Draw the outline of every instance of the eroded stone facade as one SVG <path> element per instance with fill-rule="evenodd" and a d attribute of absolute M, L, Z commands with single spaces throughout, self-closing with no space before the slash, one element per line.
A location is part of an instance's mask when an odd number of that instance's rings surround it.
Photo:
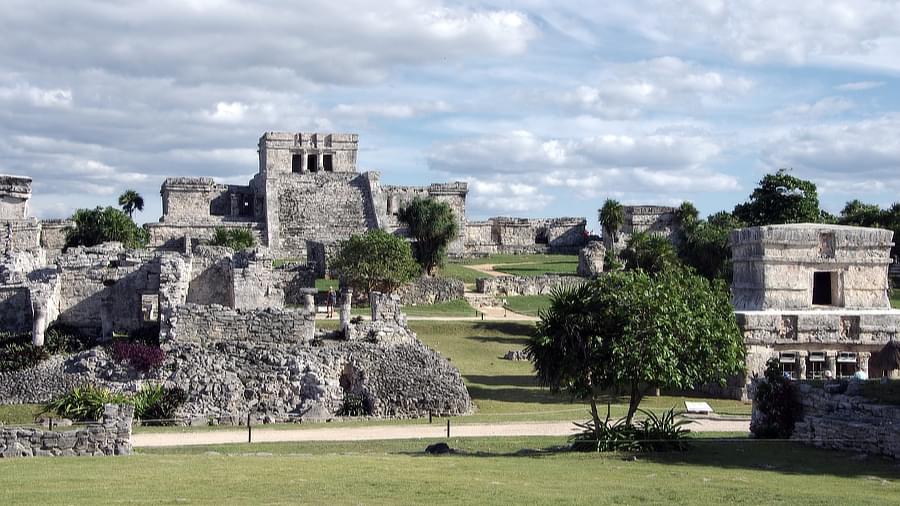
<path fill-rule="evenodd" d="M 633 205 L 623 207 L 623 225 L 614 238 L 605 234 L 603 238 L 605 248 L 610 249 L 621 250 L 625 248 L 632 235 L 637 232 L 658 235 L 666 238 L 675 245 L 681 240 L 681 230 L 674 207 L 653 205 Z"/>
<path fill-rule="evenodd" d="M 900 339 L 900 311 L 890 309 L 887 269 L 891 262 L 892 232 L 888 230 L 817 224 L 794 224 L 750 228 L 733 231 L 731 237 L 734 266 L 732 289 L 736 317 L 747 347 L 747 367 L 748 379 L 755 373 L 761 376 L 768 358 L 778 358 L 786 375 L 799 379 L 852 376 L 858 369 L 872 376 L 879 376 L 883 373 L 868 367 L 871 355 L 892 339 Z"/>

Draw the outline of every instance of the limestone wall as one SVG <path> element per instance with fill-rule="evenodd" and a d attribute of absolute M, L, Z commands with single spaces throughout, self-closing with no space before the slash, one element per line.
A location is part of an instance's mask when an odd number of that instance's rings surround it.
<path fill-rule="evenodd" d="M 498 217 L 483 221 L 467 223 L 464 253 L 469 256 L 493 254 L 542 253 L 576 253 L 586 242 L 586 221 L 582 218 L 568 218 L 536 219 Z"/>
<path fill-rule="evenodd" d="M 889 308 L 887 271 L 891 261 L 889 254 L 892 244 L 892 232 L 888 230 L 816 224 L 799 224 L 748 228 L 734 231 L 731 235 L 734 271 L 732 289 L 735 308 L 739 310 L 790 309 L 811 309 L 817 307 L 813 305 L 814 273 L 832 273 L 828 288 L 832 301 L 830 306 L 860 309 Z"/>
<path fill-rule="evenodd" d="M 74 222 L 66 219 L 60 219 L 56 220 L 41 220 L 41 232 L 40 243 L 41 247 L 45 249 L 48 260 L 52 262 L 60 255 L 65 247 L 66 241 L 66 228 L 74 226 Z"/>
<path fill-rule="evenodd" d="M 232 271 L 232 250 L 226 247 L 198 246 L 193 249 L 190 259 L 190 279 L 185 302 L 197 304 L 216 304 L 232 307 L 234 302 Z"/>
<path fill-rule="evenodd" d="M 450 278 L 443 278 L 423 276 L 411 283 L 406 284 L 400 287 L 395 293 L 399 296 L 402 305 L 410 305 L 433 304 L 448 302 L 463 299 L 465 290 L 465 285 L 461 280 Z"/>
<path fill-rule="evenodd" d="M 5 458 L 55 456 L 83 456 L 128 455 L 132 454 L 132 438 L 133 406 L 108 404 L 104 408 L 103 416 L 99 424 L 68 431 L 44 431 L 39 429 L 19 427 L 0 427 L 0 456 Z"/>
<path fill-rule="evenodd" d="M 166 338 L 166 344 L 197 343 L 206 346 L 223 341 L 258 343 L 307 343 L 313 339 L 315 315 L 300 309 L 275 309 L 253 310 L 236 309 L 215 305 L 184 304 L 174 308 Z"/>
<path fill-rule="evenodd" d="M 40 222 L 32 217 L 28 219 L 0 220 L 0 254 L 32 250 L 36 249 L 40 247 L 40 239 L 41 233 Z"/>
<path fill-rule="evenodd" d="M 632 235 L 637 232 L 663 236 L 676 245 L 681 239 L 681 232 L 674 207 L 651 205 L 637 205 L 633 206 L 623 206 L 623 224 L 617 235 L 615 244 L 611 237 L 607 237 L 604 233 L 604 246 L 608 249 L 624 249 Z"/>
<path fill-rule="evenodd" d="M 550 293 L 553 288 L 564 285 L 574 285 L 584 283 L 585 279 L 580 277 L 549 274 L 538 276 L 529 277 L 511 276 L 503 276 L 476 279 L 476 291 L 480 293 L 501 296 L 534 295 L 545 295 Z"/>
<path fill-rule="evenodd" d="M 872 455 L 882 455 L 900 459 L 900 406 L 879 404 L 858 395 L 849 395 L 845 393 L 828 393 L 825 388 L 801 382 L 798 386 L 798 399 L 802 407 L 800 418 L 795 425 L 791 438 L 804 443 L 826 448 L 864 453 Z"/>
<path fill-rule="evenodd" d="M 28 209 L 27 205 L 31 195 L 31 178 L 23 176 L 4 175 L 0 175 L 0 222 L 8 220 L 21 220 L 26 218 L 28 214 Z"/>

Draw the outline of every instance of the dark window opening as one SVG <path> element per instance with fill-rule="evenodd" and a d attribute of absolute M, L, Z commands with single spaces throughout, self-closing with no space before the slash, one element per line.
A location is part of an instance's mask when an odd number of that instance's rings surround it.
<path fill-rule="evenodd" d="M 247 195 L 243 195 L 239 211 L 240 216 L 253 216 L 253 208 L 252 203 L 251 196 Z"/>
<path fill-rule="evenodd" d="M 323 156 L 323 170 L 327 172 L 332 172 L 333 170 L 332 159 L 332 155 L 328 154 L 324 155 Z"/>
<path fill-rule="evenodd" d="M 294 154 L 292 157 L 292 165 L 291 165 L 293 173 L 298 173 L 302 172 L 302 154 Z"/>
<path fill-rule="evenodd" d="M 542 230 L 537 232 L 535 239 L 535 244 L 542 244 L 544 245 L 549 244 L 549 240 L 548 235 L 546 230 Z"/>
<path fill-rule="evenodd" d="M 833 305 L 832 290 L 832 273 L 828 272 L 815 272 L 813 276 L 813 292 L 812 305 Z"/>
<path fill-rule="evenodd" d="M 313 154 L 309 154 L 311 155 L 307 155 L 307 163 L 309 172 L 317 172 L 318 170 L 317 159 L 317 155 Z"/>

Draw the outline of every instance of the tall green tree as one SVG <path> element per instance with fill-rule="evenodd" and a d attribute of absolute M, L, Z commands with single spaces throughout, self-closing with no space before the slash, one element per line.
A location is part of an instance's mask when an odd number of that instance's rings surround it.
<path fill-rule="evenodd" d="M 133 218 L 133 214 L 135 210 L 142 211 L 144 207 L 144 201 L 141 195 L 134 190 L 129 189 L 122 193 L 118 198 L 118 202 L 123 211 L 127 214 L 129 218 Z"/>
<path fill-rule="evenodd" d="M 812 182 L 791 176 L 785 169 L 780 169 L 777 173 L 764 176 L 752 193 L 748 201 L 736 206 L 733 213 L 735 217 L 750 226 L 756 226 L 791 223 L 815 223 L 821 221 L 822 215 L 820 211 L 816 185 Z"/>
<path fill-rule="evenodd" d="M 332 270 L 337 272 L 343 282 L 367 294 L 376 290 L 388 293 L 392 292 L 400 285 L 416 276 L 420 270 L 412 255 L 411 249 L 408 241 L 379 229 L 360 235 L 355 235 L 347 240 L 341 242 L 338 250 L 330 265 Z"/>
<path fill-rule="evenodd" d="M 653 275 L 680 263 L 675 249 L 669 240 L 661 235 L 642 232 L 635 232 L 628 240 L 625 249 L 620 253 L 626 270 L 633 270 L 640 269 Z"/>
<path fill-rule="evenodd" d="M 705 220 L 698 218 L 694 212 L 682 210 L 686 203 L 679 210 L 679 219 L 682 230 L 682 238 L 678 246 L 678 256 L 684 264 L 693 268 L 700 274 L 710 279 L 722 279 L 730 282 L 732 275 L 732 254 L 729 242 L 731 231 L 746 226 L 730 213 L 723 211 L 714 214 Z"/>
<path fill-rule="evenodd" d="M 413 247 L 416 258 L 425 273 L 432 275 L 436 267 L 443 265 L 449 244 L 459 235 L 459 226 L 452 209 L 448 203 L 429 198 L 425 199 L 416 198 L 398 212 L 398 219 L 408 226 L 410 235 L 415 241 Z"/>
<path fill-rule="evenodd" d="M 847 203 L 841 212 L 837 220 L 838 223 L 845 225 L 880 228 L 891 230 L 894 232 L 894 240 L 895 246 L 892 248 L 891 255 L 900 255 L 900 202 L 894 203 L 891 207 L 884 209 L 877 205 L 873 204 L 866 204 L 858 200 L 854 200 Z"/>
<path fill-rule="evenodd" d="M 708 280 L 685 269 L 671 269 L 654 277 L 642 271 L 613 272 L 578 287 L 558 289 L 552 293 L 550 307 L 542 313 L 535 332 L 527 346 L 539 383 L 555 391 L 563 390 L 590 402 L 594 427 L 600 426 L 597 404 L 609 389 L 628 392 L 629 404 L 626 423 L 630 424 L 644 396 L 652 389 L 689 389 L 707 383 L 724 383 L 731 376 L 744 370 L 744 344 L 734 316 L 727 287 L 724 282 Z"/>
<path fill-rule="evenodd" d="M 618 234 L 621 228 L 624 224 L 624 207 L 616 200 L 607 198 L 599 211 L 599 220 L 603 229 L 604 237 L 609 237 L 612 245 L 616 244 L 618 240 Z"/>
<path fill-rule="evenodd" d="M 102 208 L 98 206 L 94 209 L 77 209 L 71 218 L 74 224 L 66 229 L 66 247 L 79 246 L 93 246 L 104 242 L 115 241 L 123 243 L 127 248 L 137 248 L 144 247 L 148 240 L 148 235 L 146 230 L 136 225 L 130 217 L 118 209 L 111 207 Z"/>

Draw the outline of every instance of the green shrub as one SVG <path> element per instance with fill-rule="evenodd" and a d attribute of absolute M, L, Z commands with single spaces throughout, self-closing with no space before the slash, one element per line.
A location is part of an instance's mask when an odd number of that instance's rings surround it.
<path fill-rule="evenodd" d="M 365 416 L 370 414 L 365 397 L 360 394 L 345 392 L 342 404 L 337 413 L 338 416 Z"/>
<path fill-rule="evenodd" d="M 210 244 L 214 246 L 225 246 L 237 251 L 251 248 L 255 246 L 255 240 L 250 230 L 246 228 L 237 228 L 215 227 L 214 236 Z"/>
<path fill-rule="evenodd" d="M 182 388 L 167 388 L 161 385 L 146 384 L 134 395 L 113 391 L 108 388 L 87 384 L 72 389 L 71 391 L 55 398 L 44 407 L 47 412 L 54 412 L 63 417 L 78 421 L 95 421 L 102 418 L 104 404 L 130 404 L 134 406 L 134 417 L 149 420 L 151 424 L 162 424 L 171 423 L 166 419 L 171 419 L 176 411 L 187 399 L 187 394 Z"/>
<path fill-rule="evenodd" d="M 693 422 L 689 420 L 677 420 L 678 413 L 671 409 L 658 416 L 652 412 L 638 409 L 646 418 L 633 425 L 626 424 L 625 417 L 611 423 L 608 417 L 596 427 L 593 420 L 583 423 L 575 423 L 583 431 L 572 437 L 571 450 L 584 452 L 591 451 L 605 452 L 614 451 L 639 452 L 685 450 L 688 446 L 687 438 L 690 431 L 684 427 Z"/>
<path fill-rule="evenodd" d="M 791 437 L 800 408 L 795 396 L 795 384 L 783 375 L 778 358 L 771 358 L 767 363 L 764 378 L 756 382 L 754 398 L 757 413 L 751 422 L 750 429 L 755 437 L 769 439 Z"/>
<path fill-rule="evenodd" d="M 73 388 L 70 392 L 55 398 L 45 406 L 46 410 L 54 412 L 63 417 L 78 421 L 96 421 L 102 417 L 104 404 L 110 403 L 119 404 L 124 404 L 132 402 L 129 396 L 120 392 L 114 392 L 107 388 L 87 384 Z"/>
<path fill-rule="evenodd" d="M 83 334 L 73 327 L 54 324 L 45 332 L 45 344 L 41 347 L 33 347 L 31 332 L 0 332 L 0 372 L 14 371 L 32 367 L 48 359 L 51 355 L 72 353 L 76 353 L 90 348 L 94 343 L 94 339 Z"/>

